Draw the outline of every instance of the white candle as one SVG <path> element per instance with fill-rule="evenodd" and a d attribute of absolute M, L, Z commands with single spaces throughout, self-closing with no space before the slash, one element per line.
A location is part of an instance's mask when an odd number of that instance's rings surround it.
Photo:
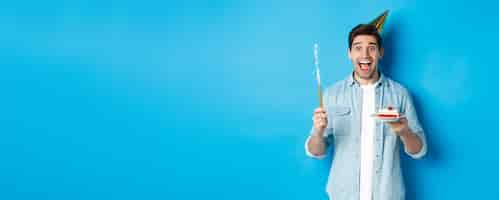
<path fill-rule="evenodd" d="M 316 70 L 316 77 L 319 87 L 321 83 L 320 78 L 319 60 L 318 54 L 319 48 L 319 46 L 316 42 L 314 45 L 314 62 Z"/>
<path fill-rule="evenodd" d="M 322 95 L 321 84 L 320 77 L 319 60 L 318 54 L 319 52 L 319 47 L 317 43 L 315 43 L 314 46 L 314 62 L 316 70 L 316 77 L 318 85 L 318 92 L 320 107 L 323 107 Z"/>

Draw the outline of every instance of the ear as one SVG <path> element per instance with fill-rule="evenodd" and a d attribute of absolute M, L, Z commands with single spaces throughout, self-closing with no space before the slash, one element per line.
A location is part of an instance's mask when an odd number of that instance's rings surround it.
<path fill-rule="evenodd" d="M 349 59 L 352 59 L 351 53 L 351 49 L 349 48 L 347 48 L 348 56 Z"/>
<path fill-rule="evenodd" d="M 383 57 L 384 53 L 384 49 L 382 46 L 380 49 L 380 59 Z"/>

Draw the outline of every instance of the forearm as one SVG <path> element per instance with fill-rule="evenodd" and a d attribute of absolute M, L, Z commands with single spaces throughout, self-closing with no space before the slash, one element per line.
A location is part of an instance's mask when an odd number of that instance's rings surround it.
<path fill-rule="evenodd" d="M 324 155 L 326 152 L 327 146 L 325 140 L 325 139 L 322 135 L 322 134 L 315 133 L 311 135 L 307 145 L 308 145 L 308 151 L 312 154 L 316 156 Z"/>
<path fill-rule="evenodd" d="M 406 130 L 405 130 L 403 134 L 400 135 L 402 141 L 404 145 L 404 147 L 408 153 L 415 154 L 421 151 L 422 149 L 422 142 L 418 135 L 417 135 L 413 133 L 408 129 Z"/>

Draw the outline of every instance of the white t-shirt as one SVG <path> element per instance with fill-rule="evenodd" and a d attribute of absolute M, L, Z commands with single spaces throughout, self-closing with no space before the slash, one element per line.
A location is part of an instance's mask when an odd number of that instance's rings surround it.
<path fill-rule="evenodd" d="M 375 124 L 375 120 L 369 115 L 375 113 L 375 85 L 362 85 L 363 96 L 362 100 L 361 127 L 361 154 L 360 177 L 360 200 L 372 200 L 373 182 L 373 174 L 374 156 Z"/>

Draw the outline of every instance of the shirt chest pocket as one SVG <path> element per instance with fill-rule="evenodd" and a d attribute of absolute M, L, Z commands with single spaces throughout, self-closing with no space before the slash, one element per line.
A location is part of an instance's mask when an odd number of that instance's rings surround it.
<path fill-rule="evenodd" d="M 329 119 L 330 125 L 329 123 L 330 128 L 332 128 L 334 135 L 339 136 L 345 136 L 350 134 L 352 116 L 350 107 L 339 106 L 335 106 L 337 107 L 330 107 L 328 110 Z"/>

